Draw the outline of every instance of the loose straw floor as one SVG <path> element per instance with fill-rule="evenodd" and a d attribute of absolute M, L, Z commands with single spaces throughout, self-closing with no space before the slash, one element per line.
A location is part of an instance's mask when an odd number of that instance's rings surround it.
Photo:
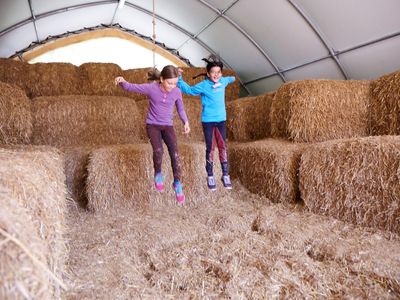
<path fill-rule="evenodd" d="M 400 237 L 386 232 L 353 226 L 334 219 L 304 212 L 302 207 L 276 204 L 248 192 L 237 181 L 233 181 L 234 190 L 222 193 L 220 197 L 210 197 L 209 201 L 202 201 L 197 204 L 178 207 L 169 198 L 162 202 L 153 202 L 140 210 L 132 208 L 93 213 L 74 208 L 70 210 L 68 236 L 70 243 L 69 271 L 71 278 L 69 291 L 64 293 L 63 299 L 176 299 L 285 299 L 323 298 L 394 299 L 400 297 Z"/>

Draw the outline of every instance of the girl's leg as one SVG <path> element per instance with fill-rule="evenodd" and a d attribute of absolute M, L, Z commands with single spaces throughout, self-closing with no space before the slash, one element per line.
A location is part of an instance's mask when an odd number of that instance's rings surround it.
<path fill-rule="evenodd" d="M 179 153 L 177 145 L 177 140 L 175 132 L 173 127 L 171 126 L 164 126 L 164 130 L 161 133 L 162 138 L 167 146 L 171 161 L 171 165 L 173 173 L 174 181 L 180 181 L 181 175 L 181 170 Z"/>
<path fill-rule="evenodd" d="M 228 175 L 229 174 L 228 165 L 228 159 L 226 141 L 226 123 L 224 122 L 218 122 L 217 124 L 216 122 L 215 133 L 215 137 L 217 144 L 219 152 L 219 157 L 222 169 L 222 172 L 224 176 Z"/>
<path fill-rule="evenodd" d="M 203 122 L 202 124 L 203 130 L 206 146 L 206 167 L 207 175 L 209 176 L 213 176 L 213 159 L 215 146 L 214 125 L 216 123 L 210 122 Z"/>
<path fill-rule="evenodd" d="M 156 125 L 146 124 L 146 128 L 147 132 L 153 151 L 153 156 L 154 174 L 156 175 L 161 172 L 162 161 L 163 153 L 163 148 L 162 141 L 161 130 L 160 126 Z"/>
<path fill-rule="evenodd" d="M 171 159 L 171 163 L 172 167 L 174 180 L 173 187 L 176 195 L 176 199 L 178 203 L 182 204 L 185 200 L 185 196 L 182 189 L 182 185 L 180 181 L 181 174 L 180 159 L 177 145 L 177 141 L 174 129 L 172 126 L 165 126 L 162 132 L 162 137 L 167 146 L 169 154 Z"/>

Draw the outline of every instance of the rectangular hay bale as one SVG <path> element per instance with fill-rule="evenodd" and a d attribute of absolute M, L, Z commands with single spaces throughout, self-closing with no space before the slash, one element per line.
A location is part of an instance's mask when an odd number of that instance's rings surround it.
<path fill-rule="evenodd" d="M 32 143 L 38 145 L 50 145 L 59 147 L 101 145 L 115 144 L 134 143 L 139 140 L 138 119 L 138 113 L 136 102 L 129 98 L 112 96 L 92 96 L 76 95 L 74 96 L 52 96 L 34 98 L 32 102 L 33 128 Z"/>
<path fill-rule="evenodd" d="M 371 102 L 371 135 L 400 135 L 400 70 L 380 77 L 376 80 L 372 81 L 371 86 L 372 93 Z"/>
<path fill-rule="evenodd" d="M 227 103 L 227 119 L 226 123 L 228 140 L 232 141 L 248 141 L 269 138 L 271 133 L 271 129 L 270 112 L 272 103 L 275 93 L 267 93 L 259 96 L 242 98 Z"/>
<path fill-rule="evenodd" d="M 370 81 L 344 80 L 304 80 L 289 82 L 283 85 L 277 90 L 276 95 L 271 108 L 271 133 L 273 137 L 286 138 L 295 142 L 318 142 L 335 139 L 368 136 L 369 130 Z"/>
<path fill-rule="evenodd" d="M 66 225 L 65 216 L 67 208 L 65 182 L 65 177 L 63 169 L 63 158 L 61 153 L 55 149 L 50 147 L 16 146 L 15 148 L 9 146 L 5 148 L 0 148 L 0 166 L 1 216 L 2 220 L 8 220 L 7 208 L 10 203 L 9 199 L 13 199 L 13 213 L 21 212 L 20 221 L 26 222 L 21 230 L 24 230 L 18 238 L 27 243 L 26 236 L 31 235 L 33 244 L 25 245 L 35 253 L 37 249 L 29 248 L 34 246 L 38 237 L 42 245 L 38 252 L 43 253 L 43 257 L 37 257 L 46 266 L 40 271 L 52 277 L 50 293 L 55 293 L 53 299 L 58 297 L 60 287 L 65 288 L 61 280 L 65 273 L 65 264 L 68 253 L 64 234 Z M 13 267 L 11 270 L 2 270 L 0 273 L 14 274 L 18 279 L 20 270 Z M 14 257 L 15 261 L 24 269 L 24 262 L 18 261 L 20 257 Z M 24 218 L 25 213 L 30 217 Z M 16 214 L 9 217 L 15 218 Z M 4 266 L 10 265 L 6 262 Z M 15 205 L 20 206 L 19 210 Z M 11 256 L 9 252 L 6 256 Z M 28 269 L 32 267 L 29 264 Z"/>
<path fill-rule="evenodd" d="M 302 155 L 299 175 L 301 196 L 308 208 L 315 213 L 331 216 L 358 225 L 373 227 L 400 233 L 400 136 L 378 136 L 374 137 L 357 138 L 323 142 L 309 147 Z"/>
<path fill-rule="evenodd" d="M 175 196 L 172 187 L 173 178 L 168 151 L 164 148 L 162 171 L 165 178 L 165 193 L 158 193 L 154 187 L 154 173 L 152 157 L 152 149 L 150 144 L 137 144 L 135 145 L 128 145 L 108 146 L 94 150 L 91 155 L 88 170 L 87 190 L 88 194 L 88 208 L 95 211 L 99 211 L 111 209 L 118 207 L 130 207 L 141 208 L 153 203 L 168 201 L 175 204 Z M 186 205 L 195 205 L 200 202 L 218 197 L 220 192 L 209 192 L 206 183 L 205 160 L 205 150 L 203 144 L 190 143 L 190 144 L 183 143 L 178 145 L 182 175 L 181 179 L 186 199 Z M 221 171 L 217 167 L 215 173 L 216 178 L 221 177 Z"/>
<path fill-rule="evenodd" d="M 31 142 L 32 128 L 31 104 L 24 91 L 16 85 L 0 82 L 0 145 L 17 144 L 27 144 Z"/>
<path fill-rule="evenodd" d="M 229 151 L 229 155 L 231 174 L 232 178 L 238 178 L 247 189 L 252 192 L 267 197 L 271 202 L 289 203 L 293 203 L 299 200 L 298 185 L 298 178 L 297 176 L 300 157 L 305 145 L 292 143 L 284 140 L 269 139 L 259 141 L 244 143 L 230 144 Z"/>

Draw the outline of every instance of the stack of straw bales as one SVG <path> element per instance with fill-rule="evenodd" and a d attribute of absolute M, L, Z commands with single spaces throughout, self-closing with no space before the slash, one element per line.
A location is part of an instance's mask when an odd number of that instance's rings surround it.
<path fill-rule="evenodd" d="M 0 144 L 29 144 L 32 132 L 32 122 L 30 104 L 29 100 L 23 91 L 15 85 L 0 82 Z"/>
<path fill-rule="evenodd" d="M 301 154 L 306 145 L 298 144 L 294 144 L 288 141 L 275 139 L 268 139 L 262 141 L 234 144 L 230 144 L 229 154 L 231 165 L 231 174 L 233 178 L 238 178 L 249 191 L 269 198 L 272 202 L 293 203 L 299 200 L 298 185 L 298 179 L 297 175 Z"/>
<path fill-rule="evenodd" d="M 67 255 L 67 250 L 64 238 L 66 205 L 65 196 L 65 177 L 63 171 L 63 162 L 61 154 L 57 150 L 47 147 L 19 147 L 15 149 L 0 149 L 0 207 L 0 235 L 2 247 L 0 254 L 0 271 L 2 283 L 0 287 L 0 299 L 53 299 L 59 297 L 60 287 L 65 288 L 61 280 L 65 271 L 65 262 Z"/>
<path fill-rule="evenodd" d="M 150 144 L 137 144 L 135 145 L 122 145 L 105 147 L 94 150 L 91 154 L 88 170 L 87 190 L 88 196 L 88 207 L 93 210 L 98 211 L 121 207 L 131 207 L 140 208 L 145 206 L 152 202 L 174 200 L 175 198 L 172 186 L 173 179 L 168 150 L 164 147 L 163 165 L 162 169 L 165 176 L 165 192 L 161 194 L 155 191 L 153 180 L 154 173 L 152 157 L 152 150 Z M 195 143 L 185 144 L 179 144 L 180 162 L 182 174 L 181 178 L 188 203 L 197 203 L 211 193 L 206 187 L 205 158 L 204 145 Z M 220 168 L 216 167 L 216 178 L 221 176 Z"/>
<path fill-rule="evenodd" d="M 374 135 L 400 135 L 400 71 L 389 74 L 385 75 L 372 82 L 371 118 L 371 133 Z"/>
<path fill-rule="evenodd" d="M 147 72 L 151 69 L 147 68 L 128 70 L 122 70 L 118 65 L 109 63 L 85 63 L 78 67 L 64 63 L 29 64 L 24 62 L 8 59 L 0 59 L 0 81 L 15 84 L 22 88 L 30 98 L 42 96 L 71 95 L 77 94 L 82 95 L 115 96 L 123 96 L 132 98 L 136 100 L 144 100 L 146 96 L 135 93 L 129 93 L 114 85 L 114 78 L 118 76 L 122 76 L 128 81 L 134 83 L 143 83 L 147 82 Z M 184 78 L 192 85 L 202 80 L 202 76 L 193 81 L 192 76 L 205 72 L 205 69 L 197 68 L 185 68 Z M 226 88 L 226 97 L 227 101 L 236 99 L 239 95 L 239 82 L 237 81 Z M 224 76 L 236 76 L 235 72 L 231 70 L 224 70 Z"/>
<path fill-rule="evenodd" d="M 347 139 L 325 142 L 313 145 L 304 152 L 301 159 L 299 179 L 301 195 L 307 207 L 315 213 L 328 215 L 356 224 L 384 229 L 400 233 L 400 136 L 378 136 L 372 137 Z"/>
<path fill-rule="evenodd" d="M 40 97 L 32 99 L 32 108 L 34 121 L 34 127 L 32 139 L 34 144 L 38 145 L 67 146 L 80 146 L 108 144 L 134 143 L 138 141 L 139 134 L 138 129 L 138 113 L 136 102 L 129 98 L 123 97 L 87 96 L 74 96 Z"/>
<path fill-rule="evenodd" d="M 227 133 L 229 141 L 246 141 L 257 140 L 270 137 L 271 131 L 270 112 L 272 103 L 275 93 L 267 93 L 260 96 L 241 98 L 227 103 Z"/>
<path fill-rule="evenodd" d="M 295 142 L 318 142 L 335 139 L 365 136 L 369 136 L 369 127 L 368 112 L 370 100 L 370 81 L 338 80 L 304 80 L 286 83 L 277 90 L 276 95 L 271 108 L 271 132 L 273 137 L 287 138 Z"/>

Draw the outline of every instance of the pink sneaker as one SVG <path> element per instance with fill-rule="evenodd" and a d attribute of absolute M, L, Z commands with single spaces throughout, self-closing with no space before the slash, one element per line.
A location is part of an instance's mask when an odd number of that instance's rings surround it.
<path fill-rule="evenodd" d="M 178 181 L 173 183 L 174 190 L 176 195 L 176 199 L 179 204 L 183 204 L 185 201 L 185 196 L 182 189 L 182 185 L 180 181 Z"/>
<path fill-rule="evenodd" d="M 164 191 L 164 177 L 161 173 L 157 173 L 155 177 L 154 178 L 155 188 L 156 186 L 157 191 L 162 192 Z"/>

